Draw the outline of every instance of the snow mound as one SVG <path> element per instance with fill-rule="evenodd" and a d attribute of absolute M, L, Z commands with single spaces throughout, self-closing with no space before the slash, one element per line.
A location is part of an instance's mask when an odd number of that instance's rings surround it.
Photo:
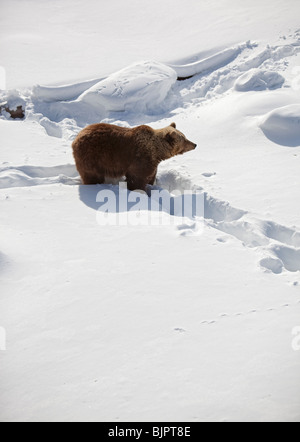
<path fill-rule="evenodd" d="M 173 69 L 161 63 L 150 61 L 145 61 L 139 63 L 133 64 L 126 68 L 113 74 L 112 75 L 96 84 L 85 92 L 78 98 L 78 102 L 86 103 L 93 107 L 104 106 L 107 111 L 114 111 L 137 110 L 145 112 L 149 110 L 155 110 L 165 99 L 174 83 L 177 81 L 177 74 Z"/>
<path fill-rule="evenodd" d="M 94 81 L 65 86 L 58 88 L 37 86 L 33 89 L 32 98 L 35 105 L 35 112 L 39 112 L 53 122 L 60 122 L 69 118 L 74 119 L 80 127 L 103 120 L 111 112 L 133 111 L 147 114 L 161 112 L 163 103 L 177 79 L 177 74 L 173 69 L 161 63 L 150 61 L 144 61 L 129 66 L 94 84 Z M 43 124 L 48 132 L 52 135 L 60 137 L 60 129 L 44 120 Z M 83 92 L 75 99 L 67 99 L 76 96 L 79 91 Z M 64 98 L 61 102 L 58 98 Z M 91 86 L 84 90 L 87 85 Z"/>
<path fill-rule="evenodd" d="M 263 70 L 254 68 L 245 73 L 238 78 L 235 83 L 234 88 L 235 90 L 240 92 L 255 91 L 260 91 L 270 89 L 276 89 L 282 87 L 285 81 L 284 77 L 276 72 L 268 71 Z"/>
<path fill-rule="evenodd" d="M 300 104 L 294 104 L 275 109 L 266 115 L 260 127 L 268 139 L 280 145 L 292 147 L 300 146 Z"/>

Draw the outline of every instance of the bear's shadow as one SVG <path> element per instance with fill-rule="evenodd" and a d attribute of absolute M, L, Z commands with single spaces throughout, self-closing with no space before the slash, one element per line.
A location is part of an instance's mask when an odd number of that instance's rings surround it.
<path fill-rule="evenodd" d="M 175 195 L 168 192 L 167 190 L 157 186 L 147 186 L 147 192 L 129 191 L 124 183 L 126 188 L 122 188 L 117 185 L 79 185 L 79 196 L 81 201 L 87 206 L 100 213 L 109 213 L 113 214 L 131 212 L 129 213 L 144 211 L 162 213 L 175 217 L 188 218 L 194 221 L 196 216 L 202 216 L 202 213 L 199 213 L 199 197 L 197 201 L 197 194 L 189 194 L 191 195 L 181 194 Z"/>

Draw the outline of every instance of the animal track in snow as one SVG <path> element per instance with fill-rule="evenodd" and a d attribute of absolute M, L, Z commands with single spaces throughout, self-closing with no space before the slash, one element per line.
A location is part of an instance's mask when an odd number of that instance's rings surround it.
<path fill-rule="evenodd" d="M 300 249 L 296 249 L 289 247 L 276 245 L 271 248 L 274 253 L 283 264 L 287 271 L 294 272 L 300 271 Z"/>
<path fill-rule="evenodd" d="M 246 247 L 255 248 L 267 255 L 261 259 L 260 264 L 262 268 L 275 274 L 280 274 L 285 270 L 289 272 L 295 272 L 300 271 L 300 232 L 293 228 L 286 227 L 269 220 L 262 220 L 254 217 L 246 211 L 232 207 L 228 202 L 219 200 L 204 192 L 204 217 L 206 225 L 233 237 L 243 243 Z M 182 176 L 179 172 L 173 171 L 160 174 L 158 181 L 159 185 L 171 192 L 175 188 L 183 193 L 187 188 L 196 191 L 203 191 L 202 187 L 198 187 L 192 183 L 189 177 Z M 183 225 L 178 228 L 181 236 L 196 234 L 204 230 L 197 227 L 197 220 L 193 220 L 196 221 L 191 225 Z M 218 242 L 226 243 L 226 238 L 218 238 Z"/>
<path fill-rule="evenodd" d="M 267 269 L 265 270 L 269 270 L 275 274 L 279 274 L 282 273 L 283 269 L 283 264 L 281 260 L 269 257 L 261 260 L 260 263 L 261 267 Z"/>
<path fill-rule="evenodd" d="M 213 325 L 218 323 L 221 321 L 226 320 L 231 318 L 235 318 L 244 317 L 256 314 L 264 313 L 269 312 L 275 312 L 284 309 L 292 307 L 300 307 L 300 300 L 295 301 L 297 302 L 283 304 L 279 306 L 259 309 L 259 308 L 252 309 L 245 312 L 238 312 L 229 314 L 227 313 L 223 313 L 219 314 L 218 318 L 213 319 L 209 319 L 200 321 L 201 326 L 202 325 Z"/>
<path fill-rule="evenodd" d="M 214 199 L 213 207 L 211 215 L 205 211 L 205 217 L 209 226 L 221 231 L 234 237 L 242 242 L 246 246 L 252 248 L 256 248 L 263 251 L 268 256 L 260 261 L 261 267 L 276 274 L 280 274 L 284 270 L 291 272 L 295 272 L 300 271 L 300 251 L 299 247 L 300 233 L 295 229 L 288 228 L 271 221 L 263 221 L 252 217 L 246 212 L 238 219 L 218 221 L 210 218 L 215 217 L 215 211 L 218 213 L 220 202 Z"/>
<path fill-rule="evenodd" d="M 203 176 L 207 178 L 210 178 L 216 175 L 216 172 L 206 172 L 201 174 L 203 175 Z"/>
<path fill-rule="evenodd" d="M 300 247 L 300 233 L 294 230 L 280 225 L 270 221 L 268 221 L 263 224 L 263 229 L 264 233 L 268 238 L 273 239 L 282 243 L 298 248 Z"/>

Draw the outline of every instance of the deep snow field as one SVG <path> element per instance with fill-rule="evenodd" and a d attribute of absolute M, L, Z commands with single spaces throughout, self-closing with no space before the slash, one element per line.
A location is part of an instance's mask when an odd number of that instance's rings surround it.
<path fill-rule="evenodd" d="M 300 421 L 300 0 L 253 0 L 245 4 L 237 0 L 183 1 L 172 0 L 82 1 L 0 0 L 0 64 L 6 72 L 6 87 L 1 77 L 0 104 L 6 102 L 11 110 L 21 104 L 26 110 L 25 120 L 13 120 L 3 109 L 0 119 L 0 421 L 186 421 Z M 160 164 L 155 190 L 201 193 L 204 199 L 204 217 L 178 218 L 169 210 L 149 214 L 135 211 L 119 213 L 124 225 L 113 225 L 116 213 L 107 218 L 101 210 L 98 193 L 105 190 L 118 198 L 122 192 L 117 185 L 82 186 L 72 158 L 71 142 L 85 125 L 99 121 L 130 127 L 145 123 L 156 129 L 176 122 L 177 128 L 198 145 L 196 150 Z M 140 193 L 125 191 L 126 197 L 137 203 Z"/>

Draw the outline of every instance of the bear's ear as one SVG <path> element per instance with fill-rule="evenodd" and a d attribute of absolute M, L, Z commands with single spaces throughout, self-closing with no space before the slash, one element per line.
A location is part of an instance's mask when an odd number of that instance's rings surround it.
<path fill-rule="evenodd" d="M 170 126 L 176 129 L 176 124 L 174 121 L 173 124 L 172 122 Z"/>

